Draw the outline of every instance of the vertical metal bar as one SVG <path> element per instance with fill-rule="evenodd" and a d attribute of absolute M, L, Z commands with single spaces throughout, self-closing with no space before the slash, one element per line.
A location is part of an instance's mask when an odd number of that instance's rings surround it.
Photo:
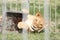
<path fill-rule="evenodd" d="M 36 5 L 35 4 L 35 0 L 34 1 L 34 14 L 32 15 L 35 15 L 35 9 Z"/>
<path fill-rule="evenodd" d="M 7 28 L 6 21 L 6 0 L 3 0 L 2 12 L 2 28 L 3 26 L 2 33 L 2 40 L 7 40 L 7 35 L 6 26 Z"/>
<path fill-rule="evenodd" d="M 12 10 L 12 1 L 8 0 L 10 1 L 10 10 Z"/>
<path fill-rule="evenodd" d="M 25 24 L 25 20 L 27 17 L 26 13 L 27 14 L 29 14 L 29 0 L 21 0 L 21 10 L 24 14 L 23 15 L 23 19 L 22 19 Z M 23 40 L 28 40 L 28 34 L 26 29 L 23 29 Z"/>
<path fill-rule="evenodd" d="M 45 21 L 44 24 L 45 30 L 44 34 L 45 36 L 45 40 L 50 40 L 50 36 L 49 25 L 49 4 L 50 0 L 44 0 L 44 17 Z"/>
<path fill-rule="evenodd" d="M 57 21 L 56 23 L 57 19 L 56 21 L 57 12 L 56 10 L 57 8 L 57 2 L 56 4 L 57 0 L 55 0 L 55 32 L 56 30 Z"/>
<path fill-rule="evenodd" d="M 38 0 L 39 6 L 39 13 L 40 11 L 40 0 Z"/>
<path fill-rule="evenodd" d="M 18 0 L 16 0 L 16 11 L 17 9 Z"/>
<path fill-rule="evenodd" d="M 29 0 L 21 0 L 21 8 L 22 12 L 27 13 L 29 13 Z"/>
<path fill-rule="evenodd" d="M 51 25 L 51 0 L 50 1 L 50 27 Z"/>

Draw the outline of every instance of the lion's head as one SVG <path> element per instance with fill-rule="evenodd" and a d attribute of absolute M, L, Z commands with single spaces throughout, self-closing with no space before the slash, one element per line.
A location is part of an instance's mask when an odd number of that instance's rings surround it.
<path fill-rule="evenodd" d="M 22 23 L 22 25 L 24 25 L 27 28 L 27 26 L 28 26 L 29 29 L 30 31 L 37 31 L 37 32 L 40 32 L 42 30 L 43 27 L 44 20 L 42 16 L 39 12 L 38 13 L 36 13 L 36 15 L 28 15 L 26 20 L 25 23 Z M 21 26 L 21 22 L 17 24 L 20 25 L 18 26 L 19 28 L 23 28 L 23 26 Z M 26 25 L 28 25 L 26 26 Z M 25 24 L 25 25 L 24 24 Z"/>
<path fill-rule="evenodd" d="M 35 18 L 33 18 L 32 27 L 33 30 L 39 32 L 40 32 L 43 27 L 44 21 L 44 20 L 41 14 L 39 13 L 40 12 L 36 13 Z"/>

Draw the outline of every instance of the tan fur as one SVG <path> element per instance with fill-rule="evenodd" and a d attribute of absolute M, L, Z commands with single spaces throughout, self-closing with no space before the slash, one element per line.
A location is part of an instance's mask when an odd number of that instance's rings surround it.
<path fill-rule="evenodd" d="M 18 26 L 19 30 L 20 28 L 27 29 L 28 29 L 28 25 L 23 22 L 19 22 Z"/>
<path fill-rule="evenodd" d="M 29 29 L 30 31 L 37 31 L 37 32 L 40 32 L 43 27 L 43 24 L 44 24 L 44 20 L 41 14 L 40 14 L 40 12 L 36 13 L 35 17 L 34 15 L 29 15 L 27 16 L 27 20 L 25 22 L 20 22 L 18 23 L 18 28 L 26 28 Z M 32 28 L 34 28 L 32 29 Z M 33 29 L 35 29 L 33 30 Z"/>

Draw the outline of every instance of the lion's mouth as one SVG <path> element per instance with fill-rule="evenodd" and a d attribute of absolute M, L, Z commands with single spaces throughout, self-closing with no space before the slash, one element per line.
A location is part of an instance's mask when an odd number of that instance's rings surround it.
<path fill-rule="evenodd" d="M 34 26 L 30 27 L 35 31 L 33 32 L 39 32 L 43 30 L 45 28 L 39 28 Z"/>
<path fill-rule="evenodd" d="M 30 27 L 34 30 L 35 30 L 34 26 Z"/>
<path fill-rule="evenodd" d="M 35 31 L 37 31 L 41 29 L 42 28 L 38 28 L 33 25 L 31 28 Z"/>

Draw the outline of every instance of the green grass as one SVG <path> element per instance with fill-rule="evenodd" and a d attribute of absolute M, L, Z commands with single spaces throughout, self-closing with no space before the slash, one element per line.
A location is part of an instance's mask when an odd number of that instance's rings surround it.
<path fill-rule="evenodd" d="M 23 34 L 21 33 L 17 33 L 13 32 L 15 33 L 11 32 L 7 34 L 7 40 L 23 40 L 23 36 L 22 38 Z M 28 33 L 28 40 L 43 40 L 44 38 L 44 33 Z M 0 34 L 0 40 L 1 40 L 2 34 Z"/>
<path fill-rule="evenodd" d="M 23 34 L 21 33 L 9 32 L 7 35 L 7 40 L 23 40 Z M 40 32 L 42 33 L 28 33 L 28 38 L 27 36 L 28 40 L 44 40 L 44 32 Z M 50 36 L 50 40 L 60 40 L 60 39 L 59 36 L 60 38 L 60 33 L 56 33 L 55 35 L 55 33 L 51 33 Z M 0 40 L 1 40 L 2 36 L 1 32 L 0 35 Z M 46 34 L 46 36 L 47 36 L 47 35 Z"/>
<path fill-rule="evenodd" d="M 50 36 L 50 40 L 60 40 L 60 33 L 51 33 Z"/>

